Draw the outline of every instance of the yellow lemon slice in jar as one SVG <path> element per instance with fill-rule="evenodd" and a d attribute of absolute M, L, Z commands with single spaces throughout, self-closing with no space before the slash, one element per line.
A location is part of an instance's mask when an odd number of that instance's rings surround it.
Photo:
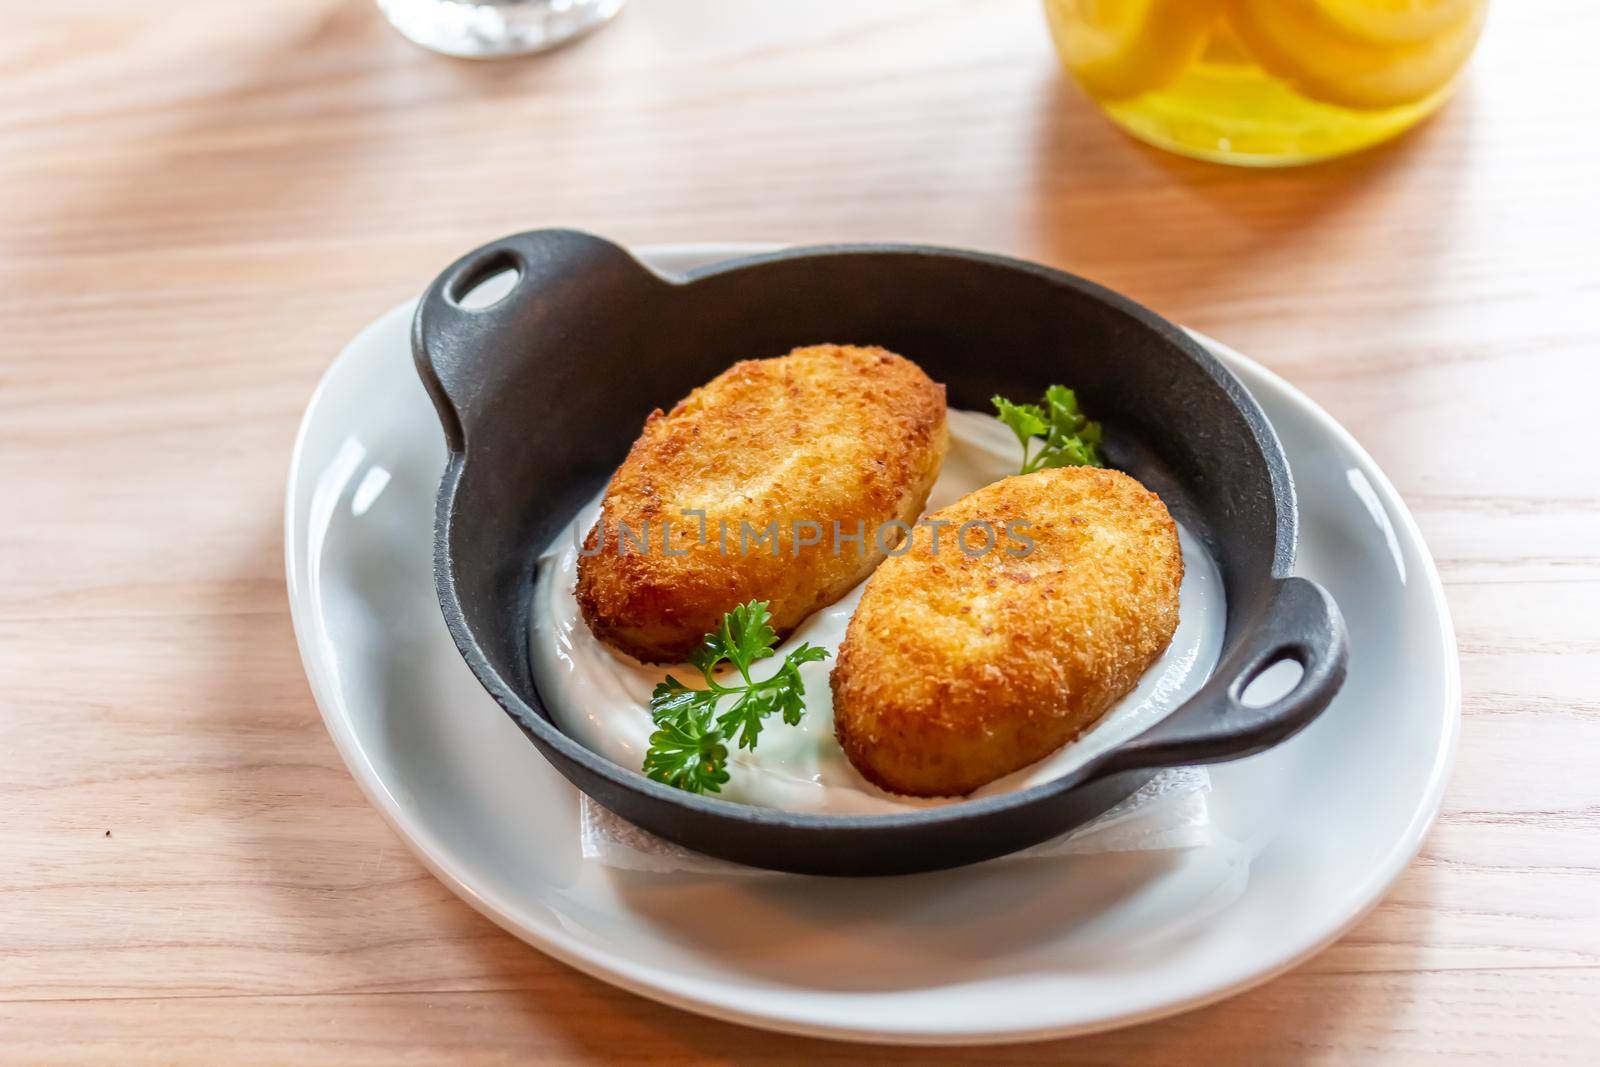
<path fill-rule="evenodd" d="M 1205 45 L 1207 32 L 1222 8 L 1223 0 L 1045 0 L 1049 24 L 1068 69 L 1092 95 L 1102 99 L 1121 99 L 1135 96 L 1171 83 L 1199 54 Z"/>
<path fill-rule="evenodd" d="M 1349 34 L 1322 6 L 1324 0 L 1230 0 L 1228 15 L 1235 31 L 1264 69 L 1310 99 L 1355 109 L 1374 110 L 1401 106 L 1422 100 L 1447 85 L 1470 57 L 1482 27 L 1487 5 L 1478 5 L 1464 20 L 1437 36 L 1412 44 L 1382 46 Z"/>
<path fill-rule="evenodd" d="M 1330 20 L 1352 35 L 1379 45 L 1417 44 L 1451 32 L 1487 5 L 1487 0 L 1318 0 L 1318 5 Z"/>

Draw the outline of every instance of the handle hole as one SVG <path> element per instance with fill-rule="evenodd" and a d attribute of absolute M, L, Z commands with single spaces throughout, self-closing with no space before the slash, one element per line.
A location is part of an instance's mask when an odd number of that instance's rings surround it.
<path fill-rule="evenodd" d="M 1256 709 L 1270 706 L 1291 693 L 1299 683 L 1304 674 L 1304 666 L 1292 656 L 1286 655 L 1259 670 L 1245 685 L 1239 695 L 1239 701 L 1244 707 Z"/>
<path fill-rule="evenodd" d="M 466 310 L 481 310 L 495 305 L 514 289 L 521 276 L 520 262 L 509 252 L 501 251 L 474 265 L 451 283 L 448 295 L 453 303 Z"/>

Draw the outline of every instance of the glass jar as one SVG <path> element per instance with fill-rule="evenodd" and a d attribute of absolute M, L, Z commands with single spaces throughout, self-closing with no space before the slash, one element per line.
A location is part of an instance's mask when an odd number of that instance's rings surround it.
<path fill-rule="evenodd" d="M 551 48 L 603 24 L 619 11 L 624 0 L 378 0 L 378 4 L 395 28 L 415 43 L 445 54 L 468 58 L 488 58 L 525 54 Z"/>
<path fill-rule="evenodd" d="M 1399 134 L 1438 108 L 1448 97 L 1478 40 L 1487 12 L 1488 0 L 1044 0 L 1051 32 L 1064 65 L 1113 120 L 1142 140 L 1185 155 L 1243 165 L 1283 165 L 1311 162 L 1366 148 Z"/>

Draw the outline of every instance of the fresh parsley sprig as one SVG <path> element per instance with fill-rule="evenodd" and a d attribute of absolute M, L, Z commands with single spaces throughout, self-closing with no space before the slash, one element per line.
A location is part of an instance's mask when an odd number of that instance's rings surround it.
<path fill-rule="evenodd" d="M 751 601 L 725 614 L 715 631 L 708 634 L 689 660 L 701 673 L 706 688 L 693 689 L 670 675 L 654 688 L 649 706 L 656 727 L 642 765 L 648 777 L 693 793 L 718 792 L 729 780 L 727 743 L 753 750 L 757 745 L 765 717 L 777 711 L 787 725 L 798 725 L 804 714 L 804 685 L 798 669 L 802 664 L 824 660 L 829 651 L 805 642 L 786 656 L 782 665 L 768 678 L 756 681 L 749 670 L 755 662 L 774 656 L 777 636 L 771 626 L 767 602 Z M 714 675 L 719 664 L 726 661 L 737 670 L 740 681 L 728 686 L 718 682 Z M 719 716 L 715 710 L 724 697 L 736 698 Z"/>
<path fill-rule="evenodd" d="M 1047 468 L 1104 464 L 1097 449 L 1103 437 L 1100 423 L 1089 419 L 1080 411 L 1075 392 L 1061 385 L 1053 385 L 1047 389 L 1042 404 L 1016 404 L 998 395 L 991 398 L 998 416 L 1016 435 L 1023 450 L 1023 460 L 1019 474 L 1026 474 Z M 1032 441 L 1041 438 L 1043 444 L 1030 456 Z"/>

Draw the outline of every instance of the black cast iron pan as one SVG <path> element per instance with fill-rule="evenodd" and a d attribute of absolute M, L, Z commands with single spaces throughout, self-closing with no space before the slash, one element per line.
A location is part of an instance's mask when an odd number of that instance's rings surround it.
<path fill-rule="evenodd" d="M 795 249 L 712 266 L 676 282 L 656 275 L 615 244 L 574 231 L 543 230 L 503 238 L 466 255 L 442 273 L 422 298 L 412 332 L 416 362 L 443 424 L 450 453 L 438 496 L 435 558 L 438 595 L 450 632 L 478 679 L 562 774 L 602 805 L 666 839 L 726 859 L 785 871 L 837 875 L 894 874 L 959 866 L 1020 849 L 1081 825 L 1132 793 L 1161 768 L 1229 760 L 1262 751 L 1300 730 L 1325 708 L 1343 681 L 1347 644 L 1338 608 L 1319 585 L 1290 575 L 1296 544 L 1296 499 L 1282 448 L 1259 407 L 1232 375 L 1182 331 L 1141 306 L 1081 278 L 1028 263 L 966 251 L 876 244 Z M 534 568 L 540 551 L 619 465 L 649 412 L 672 404 L 740 359 L 780 355 L 799 345 L 824 342 L 882 345 L 906 356 L 947 387 L 951 407 L 986 410 L 989 396 L 1036 397 L 1049 383 L 1068 382 L 1105 428 L 1106 458 L 1159 493 L 1173 514 L 1205 542 L 1220 566 L 1227 600 L 1226 634 L 1218 669 L 1196 695 L 1151 729 L 1067 776 L 1025 790 L 901 815 L 804 816 L 683 793 L 588 751 L 554 726 L 531 677 L 528 647 Z M 1266 667 L 1288 658 L 1304 668 L 1292 691 L 1265 707 L 1247 707 L 1240 694 Z M 486 308 L 464 308 L 461 299 L 485 279 L 510 269 L 519 277 L 509 294 Z"/>

